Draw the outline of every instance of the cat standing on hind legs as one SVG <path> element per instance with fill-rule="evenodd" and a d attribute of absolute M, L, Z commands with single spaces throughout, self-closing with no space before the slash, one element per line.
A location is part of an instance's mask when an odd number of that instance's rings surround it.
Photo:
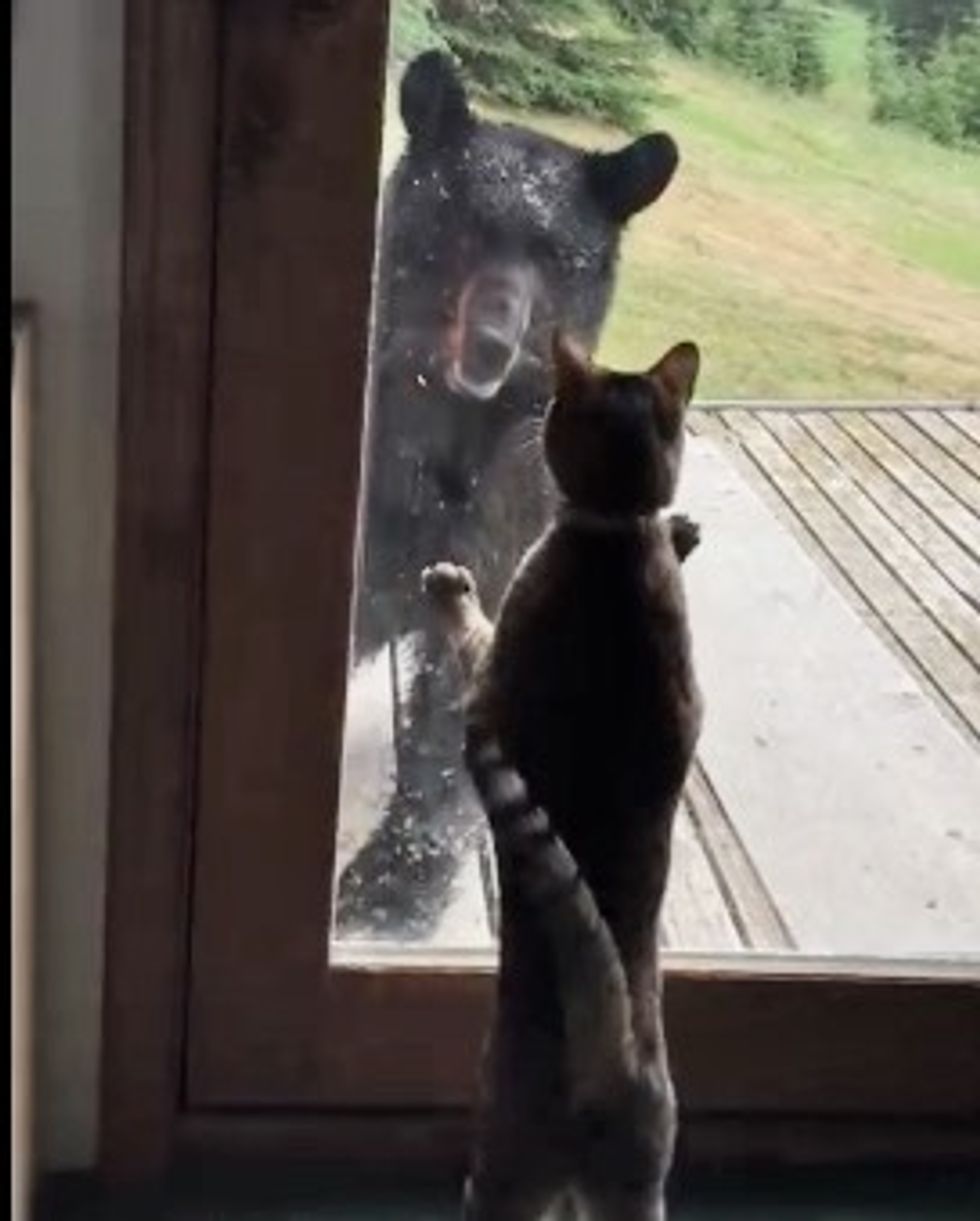
<path fill-rule="evenodd" d="M 661 1017 L 657 926 L 669 864 L 672 821 L 701 725 L 701 700 L 693 672 L 680 562 L 699 539 L 689 520 L 662 516 L 674 497 L 683 445 L 683 419 L 700 362 L 694 344 L 678 344 L 645 374 L 622 374 L 595 368 L 559 337 L 554 346 L 556 389 L 544 426 L 544 454 L 562 500 L 555 519 L 523 559 L 504 599 L 495 628 L 485 619 L 469 572 L 446 563 L 426 571 L 423 585 L 471 684 L 467 713 L 467 763 L 493 829 L 501 882 L 501 953 L 496 1012 L 488 1048 L 479 1135 L 466 1203 L 467 1221 L 537 1221 L 559 1202 L 575 1201 L 593 1221 L 656 1221 L 663 1216 L 663 1190 L 675 1140 L 674 1104 Z"/>

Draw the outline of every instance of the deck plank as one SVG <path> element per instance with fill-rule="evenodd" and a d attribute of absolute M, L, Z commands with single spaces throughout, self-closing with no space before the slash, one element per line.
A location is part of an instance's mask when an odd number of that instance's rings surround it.
<path fill-rule="evenodd" d="M 948 722 L 892 650 L 885 646 L 789 530 L 771 513 L 765 500 L 718 446 L 695 436 L 688 446 L 682 503 L 704 526 L 704 543 L 686 567 L 697 667 L 706 698 L 706 722 L 699 755 L 731 821 L 800 949 L 812 953 L 872 955 L 973 954 L 980 941 L 980 831 L 975 796 L 980 790 L 980 753 Z"/>
<path fill-rule="evenodd" d="M 880 559 L 900 584 L 921 604 L 937 628 L 948 636 L 961 650 L 966 664 L 958 668 L 964 672 L 950 675 L 948 681 L 974 687 L 980 680 L 976 664 L 980 659 L 980 614 L 960 597 L 958 592 L 888 518 L 847 470 L 823 449 L 817 441 L 788 414 L 769 413 L 764 419 L 764 425 L 835 506 L 870 550 Z"/>
<path fill-rule="evenodd" d="M 920 467 L 928 472 L 974 516 L 980 511 L 980 480 L 950 456 L 931 438 L 918 429 L 899 413 L 884 413 L 876 415 L 875 424 L 907 453 Z"/>
<path fill-rule="evenodd" d="M 923 616 L 916 602 L 821 489 L 766 428 L 747 412 L 725 411 L 724 418 L 757 463 L 760 474 L 771 481 L 812 532 L 824 562 L 834 562 L 865 601 L 868 612 L 881 618 L 908 663 L 924 672 L 938 698 L 949 706 L 974 735 L 980 736 L 980 686 L 971 667 L 955 644 L 928 618 Z"/>
<path fill-rule="evenodd" d="M 948 409 L 942 413 L 945 420 L 974 441 L 975 443 L 980 444 L 980 410 Z"/>
<path fill-rule="evenodd" d="M 934 411 L 907 411 L 902 414 L 912 425 L 927 435 L 953 460 L 961 465 L 967 472 L 975 477 L 980 477 L 980 444 L 961 431 L 940 412 Z"/>
<path fill-rule="evenodd" d="M 975 514 L 966 509 L 938 480 L 920 466 L 867 416 L 856 413 L 833 411 L 832 417 L 866 452 L 896 479 L 937 523 L 955 537 L 974 559 L 980 560 L 980 522 Z"/>
<path fill-rule="evenodd" d="M 798 421 L 859 484 L 862 489 L 940 571 L 970 605 L 980 605 L 980 564 L 945 530 L 939 525 L 889 472 L 877 463 L 824 411 L 797 415 Z"/>
<path fill-rule="evenodd" d="M 737 951 L 743 949 L 743 942 L 718 887 L 714 874 L 693 826 L 689 804 L 684 800 L 675 818 L 672 842 L 672 860 L 662 918 L 664 946 L 673 951 Z"/>
<path fill-rule="evenodd" d="M 794 948 L 795 941 L 765 883 L 762 879 L 700 761 L 696 759 L 689 775 L 685 799 L 688 815 L 716 879 L 717 888 L 724 898 L 733 923 L 745 948 L 779 952 Z"/>

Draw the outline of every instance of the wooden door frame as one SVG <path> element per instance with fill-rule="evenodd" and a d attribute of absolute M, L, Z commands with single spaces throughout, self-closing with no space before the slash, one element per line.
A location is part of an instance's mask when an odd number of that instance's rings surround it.
<path fill-rule="evenodd" d="M 220 82 L 220 0 L 127 0 L 125 19 L 125 87 L 123 255 L 110 782 L 101 1084 L 100 1166 L 109 1176 L 155 1174 L 170 1161 L 180 1097 L 190 865 L 194 806 L 211 360 L 217 101 Z"/>
<path fill-rule="evenodd" d="M 468 1126 L 462 1108 L 335 1115 L 265 1110 L 186 1113 L 184 1079 L 191 868 L 198 782 L 198 754 L 211 428 L 220 97 L 224 76 L 222 0 L 127 0 L 124 246 L 119 430 L 113 696 L 101 1113 L 101 1167 L 109 1176 L 145 1176 L 163 1171 L 177 1155 L 212 1151 L 345 1157 L 384 1149 L 389 1160 L 447 1162 L 460 1156 Z M 921 1124 L 913 1115 L 884 1132 L 879 1118 L 704 1114 L 687 1139 L 702 1156 L 788 1152 L 821 1160 L 886 1151 L 964 1156 L 978 1146 L 976 1132 L 958 1123 Z M 894 981 L 868 984 L 865 1026 L 877 1027 L 903 998 L 933 991 L 928 984 Z M 963 1014 L 976 1013 L 977 991 L 965 985 L 941 989 L 954 1005 L 932 1030 L 941 1049 L 963 1026 Z M 766 980 L 747 988 L 724 978 L 695 980 L 695 989 L 680 974 L 672 987 L 681 1004 L 708 984 L 719 998 L 760 994 Z M 785 998 L 807 1027 L 805 980 Z M 969 1059 L 959 1089 L 961 1115 L 968 1082 L 978 1079 L 977 1057 Z M 745 1056 L 764 1051 L 756 1032 L 741 1047 Z M 471 1008 L 486 1004 L 485 987 L 475 987 Z M 929 1028 L 931 1007 L 919 1006 Z M 854 993 L 840 996 L 842 1013 Z M 323 5 L 343 15 L 349 7 Z M 296 11 L 317 8 L 307 0 Z"/>

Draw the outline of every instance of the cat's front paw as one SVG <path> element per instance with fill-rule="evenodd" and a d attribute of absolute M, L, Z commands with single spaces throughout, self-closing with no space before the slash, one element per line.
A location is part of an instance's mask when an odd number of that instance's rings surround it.
<path fill-rule="evenodd" d="M 458 609 L 461 602 L 468 598 L 476 598 L 476 583 L 467 568 L 447 562 L 441 562 L 426 568 L 423 572 L 421 580 L 423 593 L 440 613 L 449 615 Z"/>
<path fill-rule="evenodd" d="M 675 552 L 679 561 L 683 561 L 699 544 L 701 539 L 701 529 L 699 525 L 685 514 L 673 514 L 670 519 L 671 538 Z"/>

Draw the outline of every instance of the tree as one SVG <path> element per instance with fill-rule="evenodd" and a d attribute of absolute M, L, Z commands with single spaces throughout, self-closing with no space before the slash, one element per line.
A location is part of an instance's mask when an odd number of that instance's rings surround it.
<path fill-rule="evenodd" d="M 957 93 L 960 101 L 963 138 L 967 141 L 980 145 L 980 16 L 955 40 L 956 60 L 955 70 Z"/>
<path fill-rule="evenodd" d="M 631 130 L 643 127 L 655 84 L 653 40 L 625 30 L 614 7 L 615 0 L 433 0 L 433 26 L 479 91 L 490 97 L 523 108 L 580 114 L 609 120 Z"/>
<path fill-rule="evenodd" d="M 697 54 L 702 50 L 707 22 L 716 0 L 616 0 L 616 9 L 635 27 L 644 27 L 656 33 L 677 50 L 687 54 Z"/>
<path fill-rule="evenodd" d="M 913 68 L 912 115 L 914 123 L 939 144 L 952 145 L 961 143 L 964 135 L 957 76 L 957 56 L 949 41 L 943 38 L 923 66 Z"/>
<path fill-rule="evenodd" d="M 969 27 L 980 11 L 978 0 L 881 0 L 881 14 L 892 29 L 900 57 L 921 65 L 933 55 L 942 40 L 953 38 Z"/>
<path fill-rule="evenodd" d="M 809 0 L 716 0 L 707 14 L 704 29 L 705 46 L 709 53 L 734 66 L 743 74 L 778 87 L 787 87 L 799 92 L 816 92 L 824 88 L 829 79 L 823 43 L 820 12 Z"/>
<path fill-rule="evenodd" d="M 820 18 L 816 9 L 810 5 L 796 5 L 789 12 L 793 58 L 791 72 L 791 85 L 799 93 L 818 93 L 823 91 L 829 83 L 830 76 L 821 38 Z"/>
<path fill-rule="evenodd" d="M 908 87 L 905 73 L 902 67 L 892 27 L 879 17 L 873 21 L 870 30 L 867 53 L 869 81 L 873 98 L 872 118 L 881 122 L 896 122 L 908 117 L 907 98 Z"/>
<path fill-rule="evenodd" d="M 874 101 L 873 118 L 885 122 L 904 122 L 922 131 L 941 144 L 980 145 L 980 19 L 980 14 L 969 20 L 954 34 L 942 34 L 924 55 L 914 59 L 900 45 L 899 36 L 890 23 L 880 19 L 874 24 L 868 50 L 869 75 Z"/>

